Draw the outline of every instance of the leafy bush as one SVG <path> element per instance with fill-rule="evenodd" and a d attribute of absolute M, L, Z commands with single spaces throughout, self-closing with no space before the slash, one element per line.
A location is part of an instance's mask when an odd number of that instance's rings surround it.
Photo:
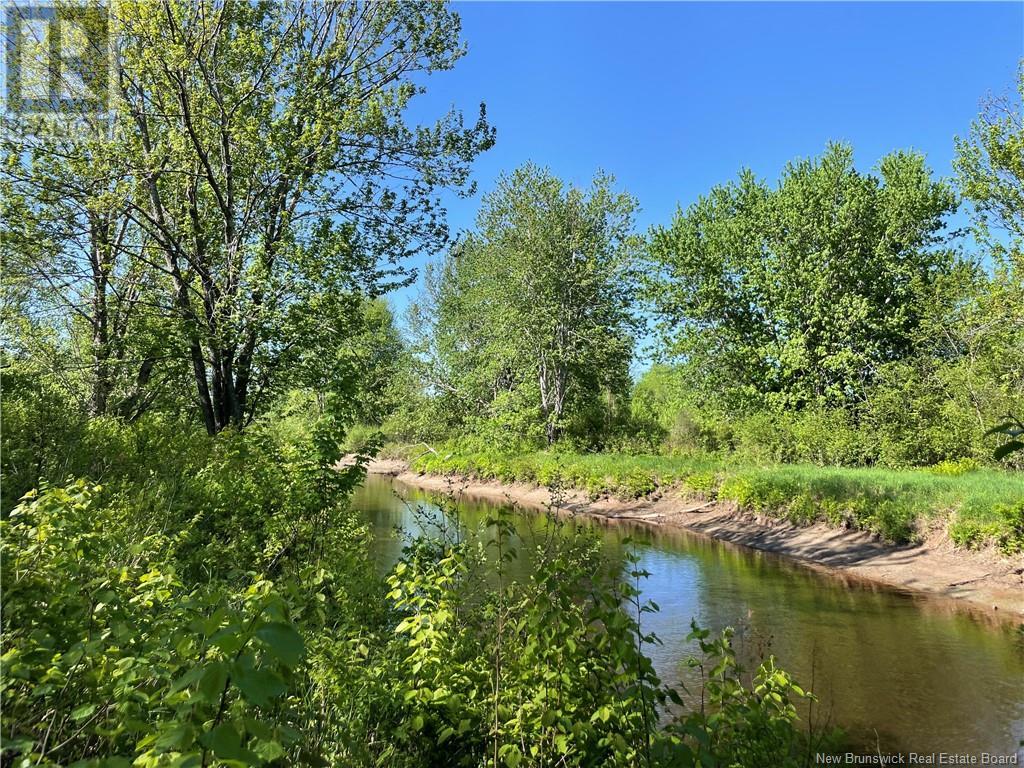
<path fill-rule="evenodd" d="M 66 445 L 67 467 L 89 467 L 106 481 L 43 485 L 27 494 L 0 524 L 5 619 L 2 631 L 3 759 L 4 765 L 379 765 L 655 765 L 661 757 L 690 766 L 702 747 L 691 733 L 659 727 L 677 694 L 659 682 L 644 650 L 657 639 L 643 633 L 639 621 L 651 607 L 639 603 L 635 581 L 644 575 L 604 558 L 597 541 L 582 533 L 567 537 L 553 524 L 531 553 L 531 578 L 516 582 L 502 576 L 509 560 L 518 556 L 507 521 L 492 521 L 491 543 L 414 542 L 384 584 L 369 559 L 365 531 L 344 501 L 359 471 L 334 472 L 339 432 L 328 414 L 299 428 L 297 421 L 211 437 L 156 416 L 130 426 L 102 419 L 84 425 L 79 442 Z M 484 455 L 425 457 L 423 461 L 500 478 L 586 478 L 564 458 L 525 456 L 513 463 Z M 639 468 L 613 477 L 617 488 L 646 493 L 655 475 Z M 713 733 L 741 725 L 708 720 L 702 727 Z"/>
<path fill-rule="evenodd" d="M 693 762 L 703 765 L 742 766 L 746 768 L 785 768 L 804 765 L 808 755 L 815 751 L 826 753 L 831 749 L 824 740 L 832 734 L 800 733 L 796 726 L 797 716 L 795 701 L 815 698 L 793 681 L 786 672 L 778 668 L 773 656 L 762 662 L 753 675 L 750 686 L 744 684 L 731 641 L 732 630 L 726 629 L 718 637 L 710 639 L 710 632 L 693 622 L 688 640 L 697 639 L 702 656 L 689 659 L 687 665 L 700 669 L 702 682 L 702 702 L 700 708 L 669 726 L 669 732 L 682 734 L 684 743 L 694 745 Z M 808 739 L 813 746 L 808 750 Z"/>
<path fill-rule="evenodd" d="M 956 460 L 945 460 L 934 465 L 928 468 L 930 472 L 942 476 L 947 476 L 954 477 L 958 476 L 979 470 L 981 466 L 978 461 L 972 458 L 963 458 Z"/>
<path fill-rule="evenodd" d="M 180 578 L 173 554 L 190 532 L 151 530 L 123 500 L 102 507 L 94 502 L 102 489 L 79 482 L 65 488 L 46 489 L 27 498 L 2 525 L 5 608 L 4 647 L 5 753 L 53 765 L 85 758 L 122 756 L 140 765 L 185 764 L 212 757 L 255 764 L 280 757 L 295 739 L 291 715 L 296 699 L 286 697 L 304 653 L 304 642 L 292 622 L 293 606 L 270 579 L 239 575 L 233 587 L 219 580 L 191 583 Z"/>
<path fill-rule="evenodd" d="M 85 470 L 104 484 L 82 480 L 31 490 L 0 524 L 5 620 L 3 628 L 4 763 L 56 765 L 82 761 L 115 765 L 261 764 L 281 759 L 294 763 L 315 744 L 306 727 L 318 689 L 310 669 L 341 662 L 322 653 L 317 638 L 325 622 L 365 624 L 372 605 L 383 616 L 383 602 L 365 599 L 375 589 L 359 530 L 341 502 L 357 476 L 328 470 L 334 454 L 320 452 L 327 423 L 309 423 L 303 445 L 276 442 L 260 431 L 209 438 L 174 421 L 152 417 L 130 426 L 99 418 L 85 424 L 78 440 L 65 443 L 60 469 Z"/>
<path fill-rule="evenodd" d="M 1024 552 L 1024 499 L 1015 504 L 1001 505 L 998 511 L 1003 523 L 997 539 L 999 547 L 1004 553 L 1009 554 Z"/>
<path fill-rule="evenodd" d="M 0 430 L 0 453 L 3 457 L 3 477 L 0 513 L 6 514 L 16 505 L 21 496 L 36 486 L 40 477 L 66 478 L 85 462 L 84 453 L 73 449 L 82 445 L 82 436 L 89 422 L 63 392 L 51 380 L 42 378 L 24 363 L 15 361 L 6 366 L 3 372 L 3 393 L 2 426 Z"/>
<path fill-rule="evenodd" d="M 509 562 L 528 553 L 516 550 L 509 522 L 501 518 L 487 521 L 493 536 L 484 547 L 439 541 L 414 543 L 389 577 L 390 598 L 402 614 L 396 629 L 405 648 L 404 663 L 411 673 L 400 687 L 406 747 L 425 765 L 624 765 L 798 765 L 806 752 L 791 699 L 807 695 L 769 660 L 758 670 L 752 687 L 745 687 L 727 636 L 705 644 L 707 632 L 694 626 L 701 639 L 702 657 L 693 663 L 714 670 L 705 683 L 710 709 L 668 710 L 684 703 L 676 691 L 661 684 L 643 650 L 658 639 L 643 632 L 640 621 L 654 606 L 640 602 L 636 581 L 644 577 L 635 556 L 627 557 L 626 570 L 602 557 L 598 540 L 581 531 L 567 532 L 556 522 L 529 552 L 532 567 L 529 579 L 513 583 L 502 578 Z M 498 585 L 483 586 L 480 571 L 497 568 Z"/>

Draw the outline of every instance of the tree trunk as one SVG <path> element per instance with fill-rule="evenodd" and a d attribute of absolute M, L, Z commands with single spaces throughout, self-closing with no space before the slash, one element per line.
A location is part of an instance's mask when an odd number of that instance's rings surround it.
<path fill-rule="evenodd" d="M 110 380 L 109 359 L 111 351 L 109 333 L 109 312 L 107 300 L 107 286 L 110 255 L 109 226 L 102 218 L 90 215 L 90 251 L 89 256 L 92 284 L 92 337 L 91 341 L 92 385 L 90 408 L 93 416 L 100 416 L 106 414 L 112 385 Z"/>
<path fill-rule="evenodd" d="M 557 364 L 549 365 L 546 358 L 542 356 L 539 371 L 539 385 L 541 401 L 541 410 L 545 425 L 545 433 L 547 444 L 552 446 L 560 437 L 562 432 L 561 421 L 564 411 L 564 406 L 567 372 L 564 365 Z"/>

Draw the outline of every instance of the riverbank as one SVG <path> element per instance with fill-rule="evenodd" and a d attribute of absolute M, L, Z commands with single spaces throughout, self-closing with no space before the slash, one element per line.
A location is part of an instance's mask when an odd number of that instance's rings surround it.
<path fill-rule="evenodd" d="M 743 511 L 736 503 L 727 501 L 701 501 L 677 488 L 662 488 L 645 497 L 629 500 L 607 496 L 595 499 L 579 490 L 562 490 L 555 506 L 566 513 L 587 515 L 614 523 L 627 522 L 679 528 L 708 537 L 789 557 L 826 570 L 957 601 L 1016 620 L 1024 619 L 1024 555 L 1004 556 L 991 547 L 978 551 L 956 548 L 943 530 L 934 530 L 919 542 L 902 546 L 889 544 L 869 532 L 838 529 L 821 523 L 800 526 L 777 518 Z M 408 463 L 397 458 L 372 461 L 367 471 L 394 476 L 399 482 L 418 489 L 515 504 L 540 511 L 554 506 L 550 489 L 529 483 L 482 480 L 458 474 L 429 474 L 412 471 Z"/>

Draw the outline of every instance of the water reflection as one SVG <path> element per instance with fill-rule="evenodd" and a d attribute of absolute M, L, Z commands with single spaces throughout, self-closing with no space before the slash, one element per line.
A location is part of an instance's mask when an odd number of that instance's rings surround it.
<path fill-rule="evenodd" d="M 662 679 L 695 687 L 694 672 L 680 663 L 695 652 L 695 645 L 686 641 L 691 617 L 712 630 L 736 626 L 741 659 L 748 661 L 771 652 L 794 677 L 820 697 L 815 718 L 841 724 L 861 750 L 1013 754 L 1024 735 L 1024 635 L 1019 628 L 983 620 L 962 611 L 943 610 L 942 603 L 848 579 L 840 579 L 766 553 L 726 545 L 680 531 L 666 531 L 630 524 L 609 525 L 579 518 L 568 524 L 598 528 L 606 555 L 621 560 L 627 536 L 640 557 L 640 566 L 652 574 L 642 585 L 644 598 L 654 600 L 662 610 L 644 617 L 644 627 L 660 636 L 663 644 L 648 650 Z M 378 562 L 383 573 L 397 560 L 408 534 L 433 533 L 444 518 L 429 496 L 373 475 L 355 495 L 354 505 L 367 513 Z M 474 531 L 497 509 L 492 503 L 462 499 L 456 506 L 461 532 Z M 528 543 L 545 529 L 545 516 L 526 512 L 515 517 L 518 535 Z M 529 546 L 523 546 L 512 573 L 521 576 L 529 572 Z"/>

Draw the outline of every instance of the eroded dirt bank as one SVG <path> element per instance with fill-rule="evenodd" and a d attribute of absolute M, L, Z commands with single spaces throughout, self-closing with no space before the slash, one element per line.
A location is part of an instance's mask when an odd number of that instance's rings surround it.
<path fill-rule="evenodd" d="M 730 504 L 701 502 L 668 490 L 650 498 L 633 501 L 606 498 L 591 500 L 586 494 L 573 491 L 565 492 L 557 507 L 564 512 L 602 518 L 612 523 L 626 522 L 679 528 L 723 541 L 783 555 L 826 570 L 947 599 L 1005 619 L 1018 621 L 1024 618 L 1024 556 L 1008 558 L 995 553 L 957 550 L 941 530 L 915 545 L 891 546 L 866 533 L 835 529 L 822 524 L 800 527 L 778 520 L 743 513 Z M 415 474 L 403 461 L 385 459 L 371 462 L 368 472 L 394 476 L 401 483 L 419 489 L 518 505 L 534 509 L 550 509 L 553 503 L 549 489 L 529 485 L 484 482 L 462 477 Z"/>

